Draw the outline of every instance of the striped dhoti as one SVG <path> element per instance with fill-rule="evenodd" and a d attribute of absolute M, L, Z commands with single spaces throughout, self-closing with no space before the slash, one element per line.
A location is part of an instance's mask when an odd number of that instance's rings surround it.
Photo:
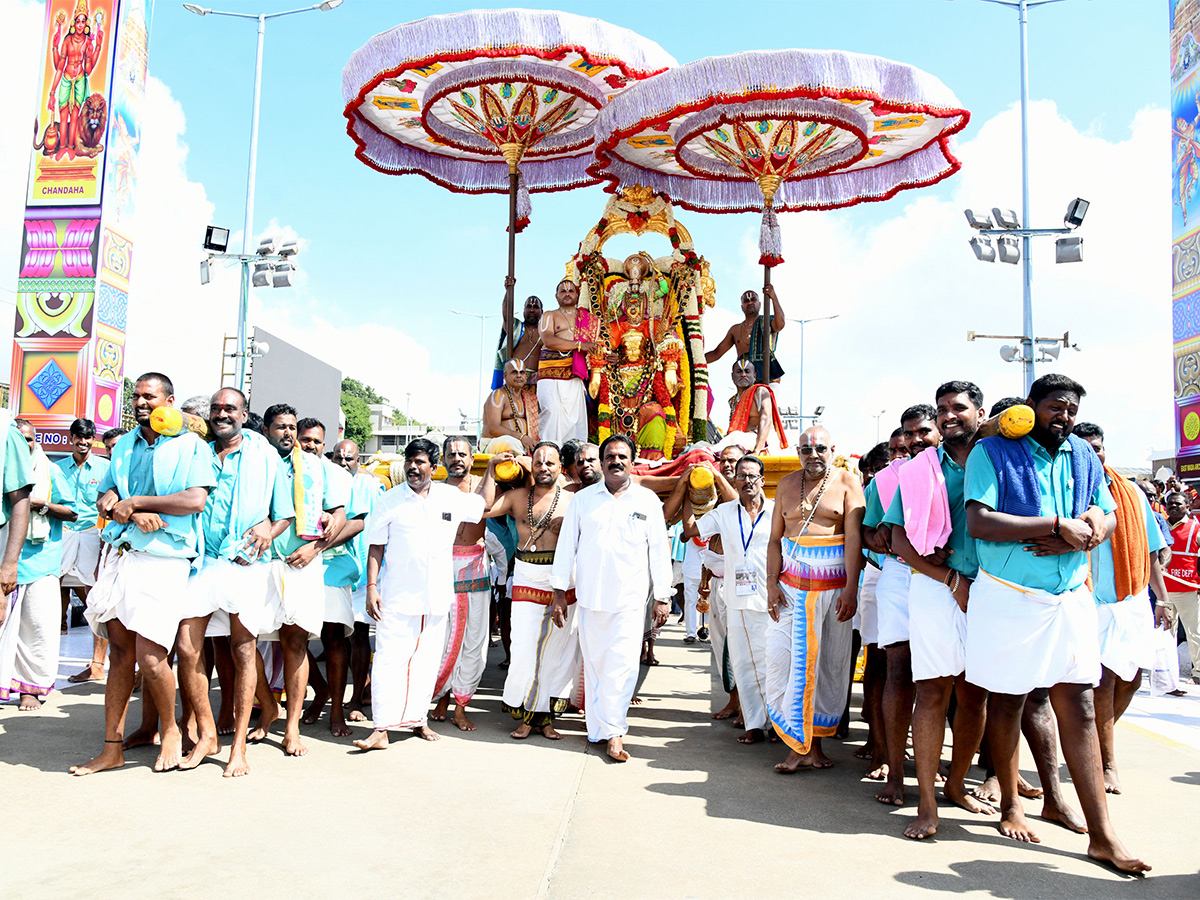
<path fill-rule="evenodd" d="M 455 597 L 449 613 L 445 648 L 433 694 L 434 699 L 440 699 L 448 690 L 453 692 L 456 704 L 463 706 L 469 702 L 479 684 L 485 669 L 488 646 L 491 591 L 490 569 L 484 543 L 470 545 L 454 545 L 453 551 Z"/>
<path fill-rule="evenodd" d="M 797 753 L 808 753 L 813 738 L 833 735 L 843 712 L 852 641 L 852 623 L 836 621 L 836 602 L 846 583 L 843 534 L 782 538 L 782 570 L 779 582 L 787 604 L 779 609 L 779 621 L 770 623 L 766 641 L 766 701 L 769 720 L 784 742 Z"/>

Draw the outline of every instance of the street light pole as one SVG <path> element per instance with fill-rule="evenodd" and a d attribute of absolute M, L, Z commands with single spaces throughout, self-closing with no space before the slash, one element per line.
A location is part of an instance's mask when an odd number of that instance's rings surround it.
<path fill-rule="evenodd" d="M 886 412 L 886 410 L 882 410 L 877 414 L 873 414 L 876 419 L 876 444 L 880 443 L 880 422 L 881 418 Z"/>
<path fill-rule="evenodd" d="M 326 0 L 311 6 L 267 14 L 253 14 L 219 11 L 188 3 L 183 4 L 186 10 L 200 16 L 214 15 L 256 20 L 258 28 L 247 183 L 244 221 L 237 331 L 237 352 L 235 356 L 235 379 L 237 388 L 244 392 L 247 351 L 248 300 L 250 284 L 250 260 L 256 174 L 256 167 L 261 91 L 262 63 L 266 20 L 309 11 L 327 11 L 340 5 L 343 0 Z"/>
<path fill-rule="evenodd" d="M 486 326 L 486 319 L 501 317 L 496 314 L 476 314 L 455 310 L 450 310 L 453 314 L 470 317 L 478 318 L 481 326 L 479 360 L 479 403 L 483 404 L 484 376 L 484 365 Z M 482 438 L 482 413 L 481 408 L 477 422 L 477 448 Z"/>
<path fill-rule="evenodd" d="M 801 421 L 801 430 L 803 430 L 803 420 L 808 417 L 804 412 L 804 387 L 805 337 L 805 325 L 812 322 L 828 320 L 838 318 L 840 314 L 806 319 L 793 319 L 789 321 L 799 323 L 801 331 L 800 349 L 801 353 L 799 373 L 799 417 Z"/>

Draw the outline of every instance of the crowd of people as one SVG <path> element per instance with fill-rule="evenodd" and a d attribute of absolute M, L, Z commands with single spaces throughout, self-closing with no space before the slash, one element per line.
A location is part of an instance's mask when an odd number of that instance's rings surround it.
<path fill-rule="evenodd" d="M 34 711 L 55 684 L 59 627 L 70 589 L 82 596 L 95 638 L 93 661 L 72 680 L 101 680 L 108 655 L 102 748 L 71 772 L 80 776 L 121 767 L 130 746 L 158 743 L 155 770 L 192 769 L 232 739 L 226 777 L 249 773 L 248 748 L 283 718 L 282 749 L 294 757 L 307 753 L 299 728 L 326 716 L 332 735 L 346 738 L 370 708 L 371 731 L 352 743 L 363 751 L 384 750 L 397 730 L 437 741 L 430 719 L 474 731 L 468 708 L 483 676 L 498 606 L 506 653 L 502 708 L 517 723 L 511 737 L 561 739 L 554 722 L 571 707 L 583 712 L 588 737 L 620 763 L 641 664 L 655 664 L 653 643 L 676 598 L 687 621 L 688 643 L 707 639 L 728 703 L 713 718 L 736 720 L 740 742 L 781 741 L 780 774 L 832 766 L 821 741 L 846 733 L 855 660 L 865 647 L 862 713 L 869 730 L 861 755 L 888 806 L 905 803 L 904 767 L 910 730 L 919 793 L 917 815 L 903 833 L 919 840 L 937 832 L 939 798 L 999 820 L 1000 832 L 1019 841 L 1038 841 L 1020 798 L 1042 796 L 1041 818 L 1088 835 L 1088 854 L 1127 872 L 1149 871 L 1112 830 L 1106 795 L 1121 792 L 1112 730 L 1153 661 L 1159 634 L 1181 616 L 1196 660 L 1196 525 L 1186 493 L 1144 491 L 1105 465 L 1103 429 L 1077 420 L 1085 389 L 1065 375 L 1044 375 L 1025 397 L 986 407 L 976 384 L 951 380 L 905 412 L 892 439 L 861 456 L 858 473 L 835 465 L 834 437 L 817 425 L 799 435 L 797 467 L 767 496 L 758 422 L 719 443 L 694 447 L 669 476 L 639 467 L 636 441 L 617 433 L 595 446 L 581 434 L 496 448 L 479 476 L 466 439 L 412 440 L 385 480 L 359 468 L 359 447 L 342 440 L 326 453 L 326 427 L 287 404 L 273 405 L 253 422 L 243 393 L 229 387 L 189 404 L 207 423 L 208 441 L 191 430 L 160 434 L 151 413 L 175 403 L 170 378 L 149 372 L 135 382 L 133 431 L 102 435 L 108 458 L 94 454 L 95 428 L 86 418 L 71 425 L 73 453 L 53 465 L 26 420 L 0 420 L 5 535 L 0 587 L 8 597 L 0 635 L 0 694 Z M 1014 402 L 1033 407 L 1032 430 L 1023 438 L 981 437 L 983 421 Z M 770 388 L 744 367 L 753 404 L 770 428 Z M 1024 783 L 1016 766 L 1022 734 L 1037 765 L 1041 788 Z M 1057 775 L 1059 740 L 1082 812 L 1064 798 Z M 127 734 L 125 717 L 137 682 L 142 686 L 142 724 Z M 988 778 L 972 791 L 965 780 L 977 754 Z M 954 738 L 948 768 L 941 761 L 948 719 Z M 222 698 L 215 714 L 209 696 L 214 669 Z M 325 671 L 310 647 L 320 640 Z"/>

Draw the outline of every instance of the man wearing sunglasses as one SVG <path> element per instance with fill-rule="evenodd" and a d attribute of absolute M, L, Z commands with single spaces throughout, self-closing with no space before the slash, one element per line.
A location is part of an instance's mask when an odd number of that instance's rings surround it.
<path fill-rule="evenodd" d="M 770 722 L 791 751 L 786 760 L 775 767 L 779 773 L 790 774 L 801 768 L 828 768 L 834 764 L 822 752 L 820 738 L 834 735 L 844 708 L 852 639 L 851 620 L 856 609 L 858 583 L 864 560 L 861 551 L 861 529 L 865 503 L 858 476 L 833 466 L 834 445 L 828 430 L 814 426 L 801 434 L 797 448 L 803 468 L 784 477 L 777 486 L 767 561 L 767 610 L 773 622 L 766 636 L 767 673 L 765 694 Z M 739 682 L 743 695 L 747 687 Z"/>

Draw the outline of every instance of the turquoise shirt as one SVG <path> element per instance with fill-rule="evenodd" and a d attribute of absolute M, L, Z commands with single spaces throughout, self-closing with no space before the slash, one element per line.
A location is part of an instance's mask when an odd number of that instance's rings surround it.
<path fill-rule="evenodd" d="M 346 543 L 324 552 L 325 570 L 325 584 L 334 587 L 349 586 L 353 592 L 365 578 L 369 546 L 365 539 L 367 525 L 364 521 L 364 530 Z M 368 517 L 373 510 L 376 499 L 383 491 L 383 483 L 378 479 L 361 471 L 352 477 L 349 501 L 346 507 L 346 521 Z"/>
<path fill-rule="evenodd" d="M 1114 603 L 1131 597 L 1121 598 L 1116 597 L 1115 573 L 1111 538 L 1104 542 L 1092 552 L 1093 595 L 1097 603 Z M 1140 502 L 1143 524 L 1148 544 L 1149 553 L 1153 554 L 1168 545 L 1159 528 L 1144 493 L 1139 489 L 1134 490 Z M 1111 478 L 1107 478 L 1108 483 L 1111 484 Z"/>
<path fill-rule="evenodd" d="M 347 472 L 323 457 L 319 457 L 325 468 L 324 488 L 322 509 L 327 512 L 345 507 L 349 501 L 351 479 Z M 308 542 L 297 535 L 294 519 L 286 531 L 274 540 L 273 549 L 276 556 L 285 559 L 302 546 Z M 293 491 L 294 471 L 290 457 L 281 457 L 281 466 L 287 479 L 289 493 Z"/>
<path fill-rule="evenodd" d="M 22 546 L 18 563 L 18 584 L 30 584 L 48 575 L 59 576 L 61 568 L 63 520 L 48 516 L 50 529 L 48 537 L 44 541 L 35 543 L 26 539 Z M 73 498 L 65 478 L 57 466 L 50 465 L 51 482 L 50 503 L 61 504 L 73 508 Z"/>
<path fill-rule="evenodd" d="M 32 459 L 29 446 L 16 423 L 10 425 L 5 440 L 3 482 L 2 492 L 6 494 L 33 485 Z M 8 523 L 12 511 L 6 495 L 0 505 L 0 528 Z"/>
<path fill-rule="evenodd" d="M 65 487 L 72 498 L 72 506 L 77 514 L 77 519 L 73 522 L 64 523 L 66 528 L 73 531 L 85 531 L 96 527 L 98 516 L 96 505 L 99 494 L 99 484 L 109 468 L 109 460 L 90 453 L 81 466 L 76 463 L 73 455 L 69 455 L 55 463 L 56 468 L 62 473 Z"/>
<path fill-rule="evenodd" d="M 216 484 L 209 494 L 201 519 L 201 526 L 204 534 L 205 556 L 211 558 L 235 559 L 243 536 L 229 534 L 234 486 L 237 480 L 239 456 L 244 445 L 240 445 L 225 455 L 223 461 L 213 449 L 211 463 Z M 283 461 L 279 460 L 276 469 L 276 476 L 270 504 L 270 518 L 274 521 L 295 517 L 291 488 L 291 482 L 284 470 Z M 269 561 L 271 557 L 269 549 L 260 558 L 260 562 Z"/>
<path fill-rule="evenodd" d="M 131 522 L 123 528 L 112 543 L 116 546 L 128 544 L 130 549 L 163 557 L 193 559 L 199 555 L 202 536 L 199 513 L 185 517 L 191 522 L 188 536 L 172 534 L 163 528 L 146 534 Z M 129 482 L 131 496 L 156 496 L 153 475 L 153 460 L 155 449 L 165 444 L 168 439 L 159 436 L 153 445 L 148 444 L 139 427 L 130 449 Z M 186 488 L 202 487 L 208 490 L 215 486 L 215 479 L 209 457 L 210 449 L 201 441 L 188 463 Z M 99 489 L 100 495 L 116 488 L 111 468 L 101 478 Z M 114 453 L 119 452 L 119 444 L 113 447 Z"/>
<path fill-rule="evenodd" d="M 1020 542 L 998 542 L 976 540 L 979 567 L 989 574 L 1024 587 L 1059 594 L 1076 589 L 1085 583 L 1088 571 L 1088 554 L 1080 551 L 1051 556 L 1036 556 Z M 1070 442 L 1064 441 L 1054 456 L 1027 435 L 1024 440 L 1033 459 L 1041 495 L 1041 516 L 1072 518 L 1074 500 Z M 995 470 L 985 447 L 977 445 L 968 457 L 965 473 L 965 496 L 967 501 L 976 501 L 994 510 L 998 504 L 998 484 Z M 1101 483 L 1090 500 L 1090 505 L 1096 505 L 1106 514 L 1115 511 L 1116 505 L 1107 486 Z"/>
<path fill-rule="evenodd" d="M 878 489 L 873 479 L 864 489 L 864 494 L 866 498 L 867 510 L 871 510 L 871 502 L 874 497 L 875 508 L 879 511 L 880 519 L 871 524 L 867 523 L 864 515 L 864 525 L 868 525 L 868 527 L 877 527 L 883 515 L 882 510 L 881 503 L 878 497 Z M 885 555 L 864 548 L 863 552 L 866 557 L 874 562 L 877 567 L 882 568 Z"/>
<path fill-rule="evenodd" d="M 976 578 L 980 566 L 975 539 L 970 536 L 967 525 L 964 492 L 965 471 L 939 446 L 937 450 L 946 485 L 952 524 L 952 531 L 946 546 L 952 551 L 945 564 L 972 580 Z M 885 524 L 904 525 L 905 520 L 900 490 L 897 490 L 883 520 Z"/>
<path fill-rule="evenodd" d="M 865 527 L 876 528 L 882 523 L 885 513 L 874 479 L 864 492 L 866 501 L 863 524 Z"/>

